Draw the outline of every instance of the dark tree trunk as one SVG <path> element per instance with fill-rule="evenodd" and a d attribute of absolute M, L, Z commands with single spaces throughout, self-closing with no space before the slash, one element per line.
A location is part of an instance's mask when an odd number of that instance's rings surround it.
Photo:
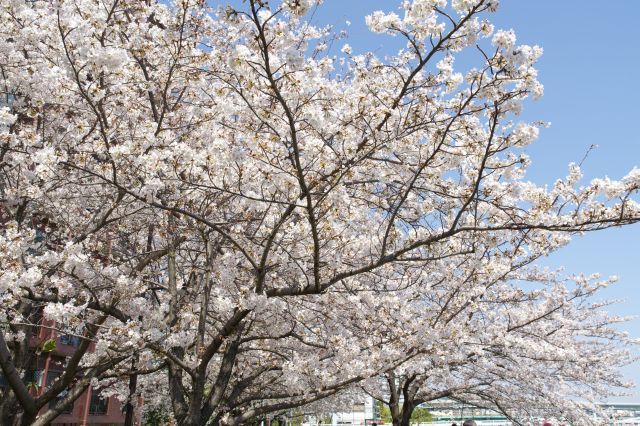
<path fill-rule="evenodd" d="M 20 426 L 30 426 L 35 422 L 37 415 L 29 415 L 26 413 L 22 413 L 20 424 Z"/>
<path fill-rule="evenodd" d="M 21 406 L 19 392 L 29 394 L 28 388 L 16 389 L 12 388 L 10 376 L 12 373 L 4 368 L 13 370 L 14 374 L 14 378 L 20 375 L 18 380 L 24 387 L 24 375 L 19 373 L 28 369 L 32 355 L 32 351 L 29 346 L 34 331 L 34 327 L 27 325 L 9 325 L 12 332 L 22 332 L 24 336 L 20 341 L 12 341 L 10 344 L 5 341 L 3 332 L 1 344 L 3 345 L 4 355 L 6 365 L 0 367 L 0 372 L 9 383 L 2 396 L 2 401 L 0 401 L 0 424 L 13 426 L 24 425 L 30 425 L 37 415 L 37 409 L 34 405 L 28 410 Z M 26 318 L 33 318 L 37 310 L 31 303 L 22 301 L 18 307 L 18 311 Z M 33 401 L 32 395 L 26 395 L 26 399 Z M 27 415 L 26 411 L 31 411 L 31 415 Z"/>
<path fill-rule="evenodd" d="M 415 382 L 417 376 L 401 377 L 396 376 L 394 372 L 387 373 L 387 383 L 389 387 L 389 401 L 385 403 L 389 406 L 393 426 L 409 426 L 414 411 L 419 402 L 414 399 L 418 389 Z"/>
<path fill-rule="evenodd" d="M 409 426 L 410 424 L 411 417 L 415 408 L 415 404 L 411 401 L 404 401 L 402 409 L 402 413 L 400 421 L 400 426 Z"/>
<path fill-rule="evenodd" d="M 0 409 L 0 425 L 7 425 L 11 426 L 19 424 L 20 420 L 18 417 L 19 407 L 18 401 L 12 391 L 8 387 L 1 396 Z"/>
<path fill-rule="evenodd" d="M 135 395 L 137 384 L 137 374 L 132 374 L 129 380 L 129 398 L 126 405 L 124 426 L 134 426 L 134 405 L 132 401 Z"/>
<path fill-rule="evenodd" d="M 400 404 L 399 385 L 395 375 L 392 371 L 387 377 L 387 381 L 389 386 L 390 396 L 388 404 L 390 411 L 393 426 L 401 426 L 402 416 L 402 412 Z"/>
<path fill-rule="evenodd" d="M 394 410 L 390 408 L 392 418 L 392 422 L 393 426 L 409 426 L 411 423 L 411 417 L 413 414 L 416 405 L 411 401 L 403 401 L 402 405 L 398 404 L 397 408 Z"/>

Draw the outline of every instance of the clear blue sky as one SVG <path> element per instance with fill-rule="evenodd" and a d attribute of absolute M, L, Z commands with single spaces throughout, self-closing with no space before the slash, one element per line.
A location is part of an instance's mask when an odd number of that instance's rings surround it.
<path fill-rule="evenodd" d="M 569 162 L 579 162 L 592 144 L 599 146 L 583 164 L 586 182 L 595 177 L 619 178 L 636 165 L 640 167 L 640 43 L 640 0 L 611 0 L 604 2 L 577 0 L 502 0 L 499 11 L 491 16 L 496 28 L 515 29 L 519 43 L 542 45 L 544 54 L 538 66 L 541 81 L 545 86 L 545 95 L 540 101 L 529 103 L 525 109 L 524 119 L 550 121 L 552 127 L 542 131 L 539 141 L 527 150 L 533 161 L 528 178 L 538 183 L 552 183 L 556 178 L 565 176 Z M 604 276 L 617 275 L 621 278 L 619 282 L 606 290 L 603 297 L 609 299 L 620 299 L 621 303 L 609 310 L 616 315 L 640 315 L 640 223 L 633 226 L 594 233 L 574 240 L 571 245 L 547 259 L 545 263 L 552 267 L 565 266 L 568 273 L 599 272 Z M 364 16 L 375 10 L 395 10 L 401 0 L 326 0 L 314 17 L 315 23 L 335 25 L 337 29 L 346 29 L 350 35 L 346 41 L 354 48 L 354 52 L 374 51 L 380 56 L 394 53 L 397 40 L 369 33 L 364 24 Z M 640 361 L 625 370 L 626 375 L 640 385 Z M 640 318 L 624 326 L 635 338 L 640 338 Z M 640 390 L 636 389 L 633 396 L 621 400 L 640 401 Z M 338 53 L 342 41 L 333 49 Z M 345 27 L 346 20 L 351 21 L 351 26 Z"/>

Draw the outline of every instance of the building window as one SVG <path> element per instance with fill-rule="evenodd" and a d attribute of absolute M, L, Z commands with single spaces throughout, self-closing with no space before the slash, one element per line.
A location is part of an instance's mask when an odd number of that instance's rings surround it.
<path fill-rule="evenodd" d="M 90 402 L 89 413 L 91 415 L 104 415 L 107 413 L 108 405 L 108 398 L 101 398 L 99 392 L 92 393 Z"/>
<path fill-rule="evenodd" d="M 46 381 L 46 388 L 48 388 L 62 375 L 62 371 L 49 370 L 47 374 Z"/>
<path fill-rule="evenodd" d="M 49 402 L 49 408 L 53 408 L 57 403 L 67 395 L 68 391 L 64 390 L 55 398 Z M 72 414 L 74 406 L 73 402 L 69 404 L 61 411 L 61 414 Z"/>
<path fill-rule="evenodd" d="M 35 370 L 27 370 L 24 375 L 24 379 L 23 379 L 26 384 L 28 388 L 31 387 L 39 388 L 42 384 L 42 381 L 44 370 L 39 369 Z"/>
<path fill-rule="evenodd" d="M 60 338 L 60 343 L 65 345 L 69 345 L 74 347 L 78 347 L 80 344 L 81 340 L 79 336 L 67 335 L 61 335 Z"/>

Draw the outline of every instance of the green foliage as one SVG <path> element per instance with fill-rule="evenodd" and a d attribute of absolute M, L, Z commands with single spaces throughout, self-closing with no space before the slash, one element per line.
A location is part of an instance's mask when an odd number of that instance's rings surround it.
<path fill-rule="evenodd" d="M 304 421 L 304 416 L 302 411 L 297 409 L 291 413 L 290 425 L 293 426 L 300 426 Z"/>
<path fill-rule="evenodd" d="M 411 418 L 411 422 L 414 423 L 429 422 L 433 420 L 431 413 L 426 408 L 418 407 L 414 409 Z M 385 404 L 379 402 L 379 407 L 381 420 L 385 423 L 392 423 L 392 419 L 391 414 L 389 407 Z"/>
<path fill-rule="evenodd" d="M 38 391 L 39 389 L 39 387 L 37 383 L 32 381 L 28 382 L 25 385 L 27 389 L 32 390 Z"/>
<path fill-rule="evenodd" d="M 43 343 L 42 351 L 45 352 L 51 352 L 56 349 L 56 341 L 55 339 L 51 339 L 46 341 Z"/>
<path fill-rule="evenodd" d="M 391 423 L 392 421 L 391 413 L 389 407 L 381 402 L 378 402 L 379 406 L 380 416 L 380 420 L 384 422 L 385 423 Z"/>
<path fill-rule="evenodd" d="M 428 410 L 428 409 L 420 407 L 417 407 L 412 414 L 411 421 L 414 422 L 418 423 L 423 422 L 431 422 L 433 418 L 431 414 Z"/>
<path fill-rule="evenodd" d="M 165 426 L 169 421 L 169 417 L 167 412 L 165 408 L 161 407 L 155 407 L 145 413 L 144 418 L 144 426 Z"/>

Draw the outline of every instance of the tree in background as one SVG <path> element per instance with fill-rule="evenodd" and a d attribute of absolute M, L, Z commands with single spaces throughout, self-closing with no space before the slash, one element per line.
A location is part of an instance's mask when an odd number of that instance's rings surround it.
<path fill-rule="evenodd" d="M 569 176 L 548 189 L 524 180 L 529 160 L 522 149 L 536 139 L 540 123 L 524 123 L 517 118 L 525 99 L 543 95 L 534 65 L 542 51 L 538 46 L 517 46 L 512 31 L 495 31 L 486 17 L 499 6 L 496 0 L 417 0 L 402 4 L 402 14 L 377 12 L 366 18 L 371 30 L 405 38 L 407 47 L 384 61 L 373 54 L 352 55 L 347 45 L 338 59 L 325 50 L 333 39 L 330 29 L 313 27 L 305 16 L 317 3 L 311 0 L 273 2 L 250 0 L 239 9 L 223 8 L 213 11 L 202 1 L 163 2 L 67 0 L 59 2 L 4 0 L 0 2 L 0 79 L 7 106 L 0 111 L 0 194 L 2 210 L 0 297 L 0 365 L 9 385 L 8 402 L 23 409 L 22 424 L 47 424 L 93 380 L 126 402 L 142 391 L 148 404 L 167 393 L 173 418 L 181 425 L 243 424 L 336 395 L 381 374 L 426 374 L 462 395 L 497 402 L 510 390 L 492 378 L 505 359 L 542 381 L 562 361 L 543 358 L 535 345 L 542 342 L 556 348 L 554 335 L 569 337 L 563 351 L 585 355 L 579 335 L 595 329 L 605 341 L 589 359 L 617 360 L 625 356 L 613 344 L 620 336 L 605 333 L 609 318 L 599 328 L 582 300 L 593 292 L 580 282 L 575 299 L 560 285 L 535 293 L 524 291 L 513 280 L 528 280 L 521 267 L 568 243 L 570 235 L 638 222 L 640 209 L 633 199 L 640 184 L 637 168 L 620 181 L 596 180 L 579 188 L 580 168 L 571 165 Z M 85 345 L 72 356 L 64 375 L 41 397 L 30 396 L 23 382 L 34 309 L 41 309 L 59 332 L 79 335 Z M 553 398 L 571 417 L 592 425 L 579 405 L 561 388 Z M 477 66 L 463 74 L 454 68 L 455 55 L 464 50 L 477 52 Z M 577 374 L 576 384 L 599 387 L 604 378 Z M 54 408 L 39 412 L 64 389 L 72 390 Z M 533 282 L 555 281 L 525 269 Z M 446 351 L 435 350 L 441 340 Z"/>
<path fill-rule="evenodd" d="M 430 422 L 434 419 L 428 409 L 422 407 L 418 407 L 414 409 L 412 414 L 410 418 L 410 423 L 425 423 Z M 389 423 L 393 424 L 393 417 L 390 409 L 388 405 L 380 403 L 380 419 L 385 423 Z"/>
<path fill-rule="evenodd" d="M 542 416 L 561 416 L 576 424 L 587 424 L 581 417 L 587 412 L 597 412 L 601 416 L 595 424 L 608 416 L 596 403 L 615 395 L 630 386 L 621 377 L 619 368 L 633 361 L 629 348 L 635 343 L 614 327 L 624 319 L 607 316 L 602 310 L 603 303 L 592 303 L 593 295 L 610 281 L 578 276 L 567 282 L 558 280 L 557 274 L 534 269 L 520 268 L 508 272 L 502 280 L 485 282 L 465 277 L 461 283 L 468 291 L 456 291 L 434 288 L 429 299 L 416 299 L 415 306 L 403 306 L 399 315 L 406 324 L 397 326 L 395 330 L 412 330 L 410 345 L 422 347 L 414 356 L 401 365 L 386 372 L 382 378 L 370 379 L 365 386 L 367 392 L 390 407 L 390 417 L 394 425 L 409 426 L 414 410 L 422 404 L 446 398 L 457 402 L 501 412 L 517 424 L 527 424 L 527 419 Z M 540 284 L 527 290 L 522 289 L 522 282 L 535 279 Z"/>

